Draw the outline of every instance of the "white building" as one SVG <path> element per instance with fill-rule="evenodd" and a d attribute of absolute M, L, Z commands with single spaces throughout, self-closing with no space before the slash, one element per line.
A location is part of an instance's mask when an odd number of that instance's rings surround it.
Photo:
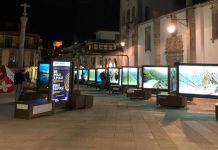
<path fill-rule="evenodd" d="M 185 2 L 183 1 L 173 0 L 169 0 L 165 3 L 164 4 L 164 8 L 160 3 L 161 0 L 121 0 L 120 3 L 120 26 L 121 40 L 124 40 L 126 44 L 125 50 L 125 54 L 126 54 L 131 58 L 130 61 L 130 66 L 137 66 L 138 64 L 138 58 L 139 54 L 142 58 L 145 55 L 141 56 L 138 50 L 138 45 L 140 50 L 140 46 L 138 43 L 138 37 L 142 35 L 138 35 L 144 33 L 142 30 L 139 34 L 138 31 L 138 24 L 139 24 L 152 18 L 156 18 L 162 15 L 177 9 L 185 6 Z M 154 46 L 155 49 L 158 49 L 158 47 Z M 156 44 L 159 41 L 155 41 Z M 145 60 L 149 62 L 151 61 L 149 60 Z"/>
<path fill-rule="evenodd" d="M 137 25 L 138 37 L 138 65 L 157 64 L 165 65 L 167 64 L 172 65 L 176 62 L 195 63 L 218 63 L 218 55 L 216 55 L 218 46 L 218 40 L 217 42 L 218 34 L 218 25 L 217 27 L 218 16 L 217 9 L 218 5 L 213 1 L 202 3 L 188 8 L 177 11 L 142 23 Z M 173 21 L 176 25 L 177 33 L 175 34 L 171 34 L 167 31 L 167 27 L 172 23 Z M 155 22 L 156 23 L 160 24 L 155 26 Z M 172 15 L 174 19 L 170 19 Z M 154 43 L 158 41 L 158 43 Z"/>
<path fill-rule="evenodd" d="M 120 27 L 121 31 L 121 37 L 126 40 L 127 45 L 124 53 L 134 57 L 130 57 L 130 64 L 134 66 L 149 65 L 172 65 L 176 62 L 195 63 L 218 63 L 218 55 L 216 55 L 217 51 L 218 41 L 217 43 L 218 33 L 218 15 L 217 11 L 218 7 L 217 0 L 205 2 L 203 3 L 192 5 L 192 1 L 186 0 L 187 7 L 179 10 L 175 11 L 141 22 L 137 22 L 128 24 L 122 23 L 124 19 L 122 19 L 122 11 L 126 9 L 131 10 L 131 7 L 136 7 L 136 0 L 121 0 L 121 22 Z M 175 24 L 177 30 L 171 35 L 167 30 L 168 26 L 172 23 Z"/>

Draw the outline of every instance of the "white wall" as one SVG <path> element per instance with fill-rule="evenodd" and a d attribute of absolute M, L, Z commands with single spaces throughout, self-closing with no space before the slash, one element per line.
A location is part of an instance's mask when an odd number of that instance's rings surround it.
<path fill-rule="evenodd" d="M 170 38 L 172 36 L 169 32 L 168 34 L 167 27 L 171 24 L 171 20 L 169 16 L 170 15 L 165 15 L 160 18 L 160 63 L 161 65 L 165 65 L 167 64 L 166 59 L 165 50 L 166 52 L 166 44 L 167 38 Z M 183 51 L 184 49 L 183 58 L 183 62 L 187 62 L 187 44 L 186 37 L 187 39 L 186 22 L 183 20 L 178 20 L 177 22 L 177 35 L 182 35 L 183 43 Z M 183 11 L 180 11 L 175 14 L 177 18 L 178 19 L 184 19 L 186 18 L 186 14 L 185 10 L 181 10 Z"/>
<path fill-rule="evenodd" d="M 209 3 L 203 3 L 205 4 L 195 6 L 195 24 L 196 36 L 195 34 L 196 40 L 196 63 L 213 63 L 218 64 L 218 39 L 212 41 L 212 19 L 211 4 Z M 155 57 L 156 57 L 154 53 L 154 45 L 153 20 L 152 20 L 139 24 L 138 25 L 138 62 L 139 66 L 144 65 L 154 64 Z M 185 20 L 178 20 L 180 19 L 186 19 L 186 10 L 184 9 L 176 12 L 172 12 L 176 15 L 177 19 L 177 27 L 178 31 L 177 35 L 182 35 L 183 43 L 183 61 L 184 63 L 188 63 L 189 40 L 189 36 L 187 30 L 187 25 Z M 162 65 L 167 65 L 165 52 L 166 50 L 166 39 L 172 36 L 169 32 L 168 34 L 167 28 L 171 22 L 169 15 L 171 14 L 159 17 L 160 21 L 160 64 Z M 147 26 L 151 26 L 151 53 L 149 52 L 145 52 L 145 29 Z"/>
<path fill-rule="evenodd" d="M 129 33 L 129 37 L 131 38 L 127 39 L 128 41 L 127 40 L 128 45 L 127 45 L 125 50 L 125 54 L 128 55 L 129 59 L 129 66 L 133 66 L 136 64 L 134 63 L 135 57 L 135 50 L 133 46 L 132 45 L 132 39 L 133 41 L 132 36 L 134 32 L 135 31 L 130 31 Z"/>
<path fill-rule="evenodd" d="M 195 28 L 196 26 L 196 52 L 197 56 L 196 58 L 196 62 L 200 63 L 204 63 L 205 61 L 204 54 L 205 56 L 204 39 L 205 38 L 204 35 L 204 10 L 201 6 L 200 8 L 195 9 L 195 14 L 196 14 L 195 16 L 196 24 Z"/>
<path fill-rule="evenodd" d="M 145 65 L 154 65 L 155 61 L 154 50 L 154 40 L 153 23 L 152 21 L 148 21 L 150 22 L 146 22 L 142 24 L 139 24 L 138 29 L 138 66 Z M 147 27 L 151 27 L 151 51 L 145 51 L 145 28 Z"/>
<path fill-rule="evenodd" d="M 218 63 L 218 57 L 217 53 L 218 49 L 218 39 L 213 42 L 212 41 L 212 18 L 211 5 L 203 5 L 205 6 L 200 6 L 195 9 L 196 27 L 196 41 L 197 59 L 197 63 Z"/>

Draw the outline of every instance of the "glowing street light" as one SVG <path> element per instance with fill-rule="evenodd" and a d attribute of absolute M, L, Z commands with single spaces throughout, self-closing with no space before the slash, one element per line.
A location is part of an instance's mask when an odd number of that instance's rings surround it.
<path fill-rule="evenodd" d="M 170 34 L 174 33 L 176 30 L 176 29 L 175 25 L 171 24 L 170 27 L 169 25 L 167 29 Z"/>
<path fill-rule="evenodd" d="M 119 44 L 123 47 L 125 46 L 125 42 L 123 41 Z"/>

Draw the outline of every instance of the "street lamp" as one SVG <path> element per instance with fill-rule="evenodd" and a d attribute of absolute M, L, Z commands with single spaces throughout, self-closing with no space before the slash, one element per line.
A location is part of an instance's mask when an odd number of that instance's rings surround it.
<path fill-rule="evenodd" d="M 170 34 L 174 33 L 176 30 L 176 28 L 174 24 L 170 24 L 167 29 Z"/>
<path fill-rule="evenodd" d="M 120 44 L 123 48 L 125 46 L 125 42 L 123 41 L 121 41 Z"/>
<path fill-rule="evenodd" d="M 185 19 L 178 19 L 174 16 L 172 15 L 170 15 L 171 24 L 167 27 L 167 29 L 170 34 L 174 34 L 177 30 L 177 23 L 179 23 L 184 26 L 187 27 L 187 22 L 189 20 Z M 184 21 L 186 21 L 186 23 L 182 22 L 181 21 L 181 20 Z"/>

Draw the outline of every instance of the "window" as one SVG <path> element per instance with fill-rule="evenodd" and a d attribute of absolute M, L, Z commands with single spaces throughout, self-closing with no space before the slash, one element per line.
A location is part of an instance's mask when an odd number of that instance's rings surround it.
<path fill-rule="evenodd" d="M 122 18 L 122 25 L 125 25 L 125 11 L 123 11 Z"/>
<path fill-rule="evenodd" d="M 106 44 L 102 45 L 104 46 L 104 50 L 108 50 L 108 45 Z"/>
<path fill-rule="evenodd" d="M 136 21 L 135 20 L 135 7 L 133 7 L 132 10 L 132 22 Z"/>
<path fill-rule="evenodd" d="M 94 44 L 94 50 L 97 50 L 98 48 L 98 44 Z"/>
<path fill-rule="evenodd" d="M 12 42 L 13 38 L 11 37 L 5 37 L 5 47 L 8 48 L 12 48 Z"/>
<path fill-rule="evenodd" d="M 25 48 L 29 48 L 29 39 L 27 37 L 25 40 L 24 46 Z"/>
<path fill-rule="evenodd" d="M 113 45 L 108 45 L 108 50 L 113 50 Z"/>
<path fill-rule="evenodd" d="M 99 44 L 99 49 L 102 50 L 103 50 L 103 44 Z"/>
<path fill-rule="evenodd" d="M 91 50 L 92 49 L 92 45 L 88 45 L 88 49 Z"/>
<path fill-rule="evenodd" d="M 2 64 L 2 50 L 0 50 L 0 67 Z"/>
<path fill-rule="evenodd" d="M 34 41 L 33 46 L 33 48 L 37 49 L 38 45 L 39 45 L 38 42 L 37 38 L 34 38 L 33 43 Z"/>
<path fill-rule="evenodd" d="M 130 10 L 128 8 L 127 15 L 127 23 L 130 23 Z"/>
<path fill-rule="evenodd" d="M 8 67 L 16 67 L 16 58 L 14 53 L 12 52 L 10 52 L 9 56 Z"/>
<path fill-rule="evenodd" d="M 214 5 L 213 3 L 212 10 L 212 40 L 218 39 L 218 3 L 217 1 Z"/>
<path fill-rule="evenodd" d="M 145 30 L 145 53 L 147 51 L 151 51 L 151 27 L 146 27 Z"/>

